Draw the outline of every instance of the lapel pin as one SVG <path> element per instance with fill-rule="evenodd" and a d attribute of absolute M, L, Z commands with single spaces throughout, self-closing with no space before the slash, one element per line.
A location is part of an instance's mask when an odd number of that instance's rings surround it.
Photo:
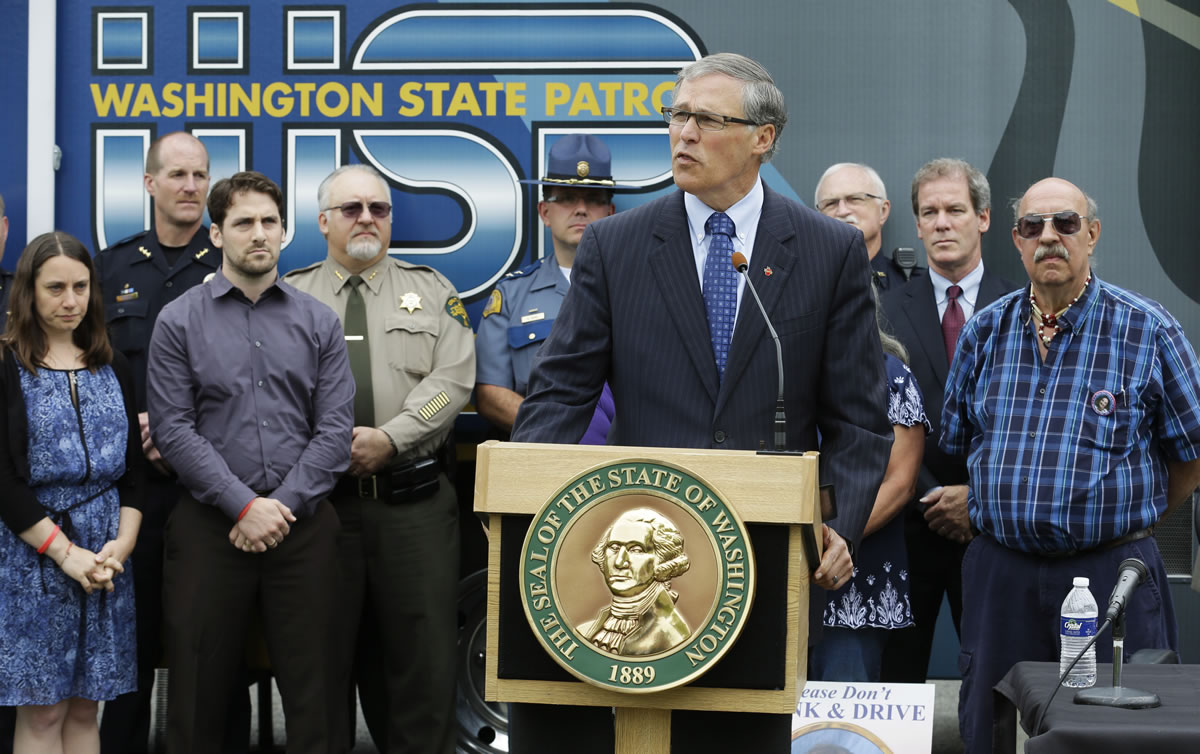
<path fill-rule="evenodd" d="M 764 268 L 763 272 L 764 276 L 769 277 L 773 275 L 773 269 L 769 266 Z"/>

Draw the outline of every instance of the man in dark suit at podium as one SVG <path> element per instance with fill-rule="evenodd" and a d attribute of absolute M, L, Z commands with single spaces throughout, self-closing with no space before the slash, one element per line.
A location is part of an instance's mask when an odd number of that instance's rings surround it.
<path fill-rule="evenodd" d="M 962 614 L 961 567 L 963 552 L 971 534 L 966 514 L 967 486 L 966 458 L 945 454 L 938 446 L 945 383 L 957 335 L 966 319 L 1016 286 L 985 269 L 981 255 L 981 237 L 990 225 L 990 188 L 985 175 L 963 160 L 940 158 L 927 163 L 913 176 L 912 204 L 918 232 L 927 253 L 928 273 L 884 294 L 882 301 L 888 320 L 910 354 L 910 366 L 921 388 L 932 429 L 928 434 L 917 484 L 917 499 L 905 512 L 905 536 L 909 560 L 909 583 L 914 626 L 891 632 L 883 657 L 882 679 L 891 682 L 925 683 L 937 618 L 946 594 L 957 632 Z"/>
<path fill-rule="evenodd" d="M 733 251 L 746 255 L 754 284 L 782 342 L 788 415 L 787 448 L 798 450 L 819 448 L 821 482 L 836 485 L 839 514 L 823 532 L 826 549 L 813 581 L 831 589 L 851 576 L 851 544 L 860 538 L 887 462 L 891 433 L 885 414 L 885 378 L 871 295 L 868 257 L 861 232 L 775 194 L 759 178 L 760 166 L 772 157 L 787 116 L 782 95 L 763 66 L 736 54 L 714 54 L 683 68 L 676 82 L 673 105 L 662 110 L 670 129 L 673 175 L 680 192 L 590 225 L 579 244 L 571 287 L 553 330 L 534 363 L 529 392 L 517 416 L 512 440 L 575 443 L 584 434 L 606 379 L 617 404 L 609 444 L 751 450 L 771 438 L 778 382 L 775 348 L 753 298 L 729 261 Z M 788 751 L 791 716 L 674 712 L 671 741 L 678 750 Z M 584 733 L 574 721 L 588 712 L 562 707 L 538 710 L 512 705 L 512 751 L 546 751 L 569 740 L 574 750 L 612 750 L 611 742 Z"/>

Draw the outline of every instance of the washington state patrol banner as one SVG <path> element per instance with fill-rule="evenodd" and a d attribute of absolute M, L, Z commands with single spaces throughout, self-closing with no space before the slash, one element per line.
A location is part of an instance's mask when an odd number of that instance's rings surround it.
<path fill-rule="evenodd" d="M 518 181 L 541 176 L 549 146 L 566 132 L 595 132 L 611 146 L 614 175 L 639 189 L 616 197 L 618 212 L 670 191 L 668 134 L 657 109 L 668 102 L 676 70 L 710 51 L 742 52 L 766 65 L 787 99 L 790 118 L 777 156 L 762 174 L 775 191 L 809 202 L 819 176 L 835 161 L 864 162 L 879 170 L 892 200 L 891 218 L 883 229 L 884 253 L 903 245 L 921 250 L 906 198 L 917 167 L 938 155 L 964 158 L 988 174 L 994 200 L 992 230 L 983 236 L 986 266 L 1009 280 L 1024 279 L 1008 233 L 1007 201 L 1036 180 L 1056 173 L 1086 188 L 1099 202 L 1105 229 L 1098 260 L 1105 279 L 1149 295 L 1178 317 L 1194 343 L 1200 328 L 1200 264 L 1187 218 L 1197 196 L 1191 177 L 1200 165 L 1200 99 L 1194 95 L 1200 68 L 1200 10 L 1192 0 L 886 2 L 760 0 L 752 8 L 715 0 L 657 0 L 647 4 L 518 2 L 397 4 L 383 1 L 215 3 L 0 0 L 4 21 L 0 74 L 7 115 L 0 136 L 17 154 L 39 126 L 26 127 L 28 58 L 50 40 L 28 37 L 30 18 L 55 11 L 54 133 L 62 162 L 52 175 L 23 175 L 21 160 L 10 160 L 0 178 L 13 228 L 5 267 L 15 264 L 14 246 L 49 227 L 27 227 L 25 185 L 36 180 L 53 183 L 54 224 L 100 248 L 149 226 L 149 205 L 141 184 L 145 148 L 157 135 L 188 128 L 207 144 L 216 178 L 250 167 L 280 181 L 288 201 L 284 270 L 311 263 L 325 254 L 316 223 L 317 182 L 340 163 L 369 162 L 389 177 L 396 209 L 391 252 L 402 259 L 434 266 L 451 278 L 476 325 L 488 290 L 504 274 L 544 256 L 548 243 L 536 215 L 536 192 Z"/>
<path fill-rule="evenodd" d="M 659 109 L 669 103 L 676 70 L 706 53 L 704 45 L 682 20 L 653 6 L 621 4 L 406 5 L 390 9 L 382 2 L 303 4 L 266 1 L 242 5 L 94 5 L 60 16 L 61 37 L 69 47 L 90 50 L 86 60 L 60 71 L 67 107 L 79 115 L 59 137 L 70 160 L 59 180 L 93 188 L 85 219 L 83 204 L 65 225 L 99 249 L 149 226 L 150 206 L 142 185 L 146 147 L 160 134 L 188 129 L 207 145 L 214 180 L 243 169 L 257 169 L 280 182 L 287 200 L 283 269 L 320 261 L 326 248 L 317 226 L 319 180 L 341 164 L 358 161 L 378 168 L 392 184 L 396 216 L 390 253 L 408 261 L 430 265 L 447 275 L 463 296 L 474 323 L 483 297 L 500 276 L 545 254 L 534 193 L 518 181 L 541 175 L 548 148 L 566 132 L 600 134 L 612 149 L 614 173 L 639 190 L 620 199 L 628 207 L 671 190 L 668 137 Z"/>

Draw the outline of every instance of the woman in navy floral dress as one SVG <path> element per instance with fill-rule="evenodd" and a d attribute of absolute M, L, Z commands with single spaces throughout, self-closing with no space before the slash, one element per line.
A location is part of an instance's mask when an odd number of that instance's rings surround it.
<path fill-rule="evenodd" d="M 810 654 L 809 678 L 815 680 L 872 682 L 879 680 L 882 654 L 888 631 L 912 625 L 905 544 L 903 532 L 903 517 L 898 515 L 913 495 L 923 453 L 925 435 L 930 429 L 918 384 L 906 365 L 907 355 L 902 344 L 880 329 L 889 389 L 888 415 L 894 431 L 894 440 L 887 468 L 863 535 L 851 580 L 839 590 L 828 593 L 823 618 L 822 638 Z"/>
<path fill-rule="evenodd" d="M 0 349 L 0 489 L 0 574 L 0 705 L 18 707 L 14 747 L 16 751 L 98 751 L 97 703 L 136 689 L 135 625 L 132 578 L 123 571 L 140 523 L 142 452 L 128 365 L 108 344 L 98 285 L 94 287 L 91 256 L 79 241 L 63 233 L 46 233 L 33 240 L 19 259 L 10 300 L 11 311 Z"/>

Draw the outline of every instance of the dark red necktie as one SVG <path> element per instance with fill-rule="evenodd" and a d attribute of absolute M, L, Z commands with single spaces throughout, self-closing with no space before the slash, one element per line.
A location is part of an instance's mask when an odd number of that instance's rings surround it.
<path fill-rule="evenodd" d="M 964 314 L 957 300 L 962 293 L 961 286 L 953 285 L 947 289 L 948 302 L 942 318 L 942 329 L 948 364 L 952 364 L 957 340 L 965 322 Z"/>

